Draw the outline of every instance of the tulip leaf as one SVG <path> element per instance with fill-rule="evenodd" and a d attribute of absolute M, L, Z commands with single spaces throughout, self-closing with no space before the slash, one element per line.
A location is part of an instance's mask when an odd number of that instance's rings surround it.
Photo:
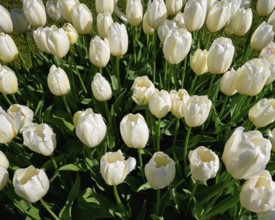
<path fill-rule="evenodd" d="M 60 171 L 77 171 L 75 172 L 80 171 L 83 169 L 80 165 L 78 165 L 72 164 L 68 164 L 59 168 Z"/>
<path fill-rule="evenodd" d="M 152 188 L 148 182 L 140 186 L 137 190 L 137 192 L 150 189 Z"/>

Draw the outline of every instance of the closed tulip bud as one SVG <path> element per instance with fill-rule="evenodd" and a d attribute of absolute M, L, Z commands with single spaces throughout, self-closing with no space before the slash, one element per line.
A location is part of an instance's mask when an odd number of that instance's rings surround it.
<path fill-rule="evenodd" d="M 60 13 L 58 8 L 57 5 L 58 0 L 48 0 L 46 3 L 46 11 L 50 18 L 54 21 L 59 22 L 63 22 L 64 20 L 64 19 Z"/>
<path fill-rule="evenodd" d="M 114 0 L 96 0 L 95 5 L 96 5 L 96 9 L 97 13 L 110 12 L 108 13 L 112 14 L 114 10 L 114 4 L 115 6 Z"/>
<path fill-rule="evenodd" d="M 148 104 L 151 97 L 155 90 L 155 86 L 154 85 L 147 76 L 143 76 L 141 77 L 137 77 L 134 82 L 131 88 L 132 91 L 133 89 L 133 93 L 132 98 L 135 103 L 139 105 L 144 105 Z"/>
<path fill-rule="evenodd" d="M 126 17 L 130 25 L 131 24 L 133 26 L 137 26 L 141 23 L 143 16 L 143 7 L 141 3 L 141 0 L 129 0 L 127 1 L 126 10 Z"/>
<path fill-rule="evenodd" d="M 7 170 L 7 169 L 0 167 L 0 191 L 6 186 L 9 178 L 9 174 Z"/>
<path fill-rule="evenodd" d="M 0 32 L 9 33 L 11 33 L 13 30 L 13 25 L 10 13 L 9 12 L 6 8 L 1 5 L 0 6 L 0 18 L 1 16 L 0 25 Z"/>
<path fill-rule="evenodd" d="M 154 154 L 153 156 L 145 166 L 145 175 L 147 180 L 153 189 L 161 189 L 170 185 L 173 181 L 175 177 L 176 170 L 175 166 L 175 162 L 166 154 L 160 151 L 155 153 Z"/>
<path fill-rule="evenodd" d="M 211 100 L 209 100 L 207 96 L 200 96 L 195 95 L 191 96 L 186 104 L 185 111 L 184 110 L 185 123 L 190 127 L 196 127 L 200 126 L 205 122 L 209 115 L 212 104 Z"/>
<path fill-rule="evenodd" d="M 207 15 L 206 22 L 207 29 L 211 32 L 216 32 L 220 30 L 225 26 L 228 21 L 228 20 L 230 13 L 230 9 L 227 2 L 225 1 L 218 1 L 214 3 L 213 4 L 209 11 Z"/>
<path fill-rule="evenodd" d="M 211 178 L 215 177 L 219 169 L 219 159 L 217 155 L 211 150 L 202 146 L 201 146 L 191 151 L 190 152 L 188 156 L 190 163 L 190 168 L 192 177 L 196 180 L 205 181 Z"/>
<path fill-rule="evenodd" d="M 176 15 L 180 10 L 181 12 L 181 10 L 183 6 L 183 0 L 166 0 L 166 4 L 167 14 L 170 15 Z"/>
<path fill-rule="evenodd" d="M 23 8 L 24 14 L 27 20 L 32 26 L 36 27 L 43 26 L 45 25 L 47 20 L 45 7 L 42 0 L 23 0 Z"/>
<path fill-rule="evenodd" d="M 215 39 L 210 48 L 208 53 L 207 60 L 208 70 L 210 73 L 217 74 L 221 74 L 227 71 L 232 63 L 235 50 L 233 43 L 232 45 L 232 40 L 229 38 L 220 37 L 220 38 Z"/>
<path fill-rule="evenodd" d="M 238 127 L 227 141 L 224 148 L 222 159 L 228 172 L 236 179 L 248 179 L 256 176 L 260 174 L 265 168 L 270 158 L 271 144 L 269 140 L 264 138 L 262 134 L 257 130 L 245 132 L 243 127 Z"/>
<path fill-rule="evenodd" d="M 109 12 L 105 12 L 103 13 L 99 13 L 97 16 L 97 27 L 98 33 L 101 38 L 103 38 L 107 37 L 108 30 L 111 24 L 114 23 L 111 15 Z"/>
<path fill-rule="evenodd" d="M 146 35 L 153 35 L 155 30 L 155 29 L 150 26 L 149 27 L 148 20 L 148 12 L 146 11 L 143 18 L 143 30 Z"/>
<path fill-rule="evenodd" d="M 266 82 L 270 75 L 270 72 L 267 66 L 263 63 L 261 59 L 252 59 L 245 63 L 242 67 L 237 70 L 238 72 L 237 89 L 238 93 L 242 94 L 243 95 L 254 96 L 261 92 L 261 91 L 266 83 Z"/>
<path fill-rule="evenodd" d="M 72 22 L 74 26 L 79 34 L 89 34 L 92 30 L 93 24 L 92 26 L 93 19 L 92 14 L 88 7 L 84 4 L 83 3 L 79 3 L 79 4 L 74 5 L 71 10 L 71 16 Z"/>
<path fill-rule="evenodd" d="M 144 148 L 146 145 L 149 138 L 149 131 L 148 127 L 144 118 L 141 114 L 137 113 L 138 114 L 131 114 L 131 113 L 123 117 L 122 121 L 120 123 L 120 133 L 125 144 L 130 148 Z"/>
<path fill-rule="evenodd" d="M 125 179 L 130 172 L 135 169 L 136 163 L 136 162 L 135 158 L 131 157 L 129 157 L 126 161 L 120 149 L 116 152 L 108 152 L 104 154 L 101 158 L 100 163 L 100 172 L 107 185 L 117 185 L 123 183 Z"/>
<path fill-rule="evenodd" d="M 171 20 L 166 20 L 164 24 L 159 27 L 157 31 L 158 33 L 159 38 L 162 44 L 163 44 L 167 36 L 169 36 L 172 31 L 177 28 L 177 26 L 175 22 Z"/>
<path fill-rule="evenodd" d="M 275 30 L 275 10 L 274 10 L 268 19 L 267 23 L 271 25 L 272 25 L 273 29 L 273 33 Z"/>
<path fill-rule="evenodd" d="M 0 153 L 0 167 L 4 169 L 8 169 L 9 165 L 9 162 L 7 158 L 3 152 L 1 150 Z"/>
<path fill-rule="evenodd" d="M 184 17 L 184 13 L 180 12 L 178 12 L 174 18 L 173 19 L 173 20 L 176 24 L 178 28 L 182 28 L 186 29 Z"/>
<path fill-rule="evenodd" d="M 274 208 L 270 210 L 265 212 L 258 212 L 257 215 L 258 220 L 271 220 L 275 219 L 275 210 Z"/>
<path fill-rule="evenodd" d="M 57 95 L 55 96 L 60 96 L 68 94 L 70 91 L 70 83 L 67 75 L 63 69 L 54 65 L 52 65 L 50 69 L 50 71 L 47 77 L 47 80 L 48 86 L 52 94 Z"/>
<path fill-rule="evenodd" d="M 47 43 L 50 53 L 57 57 L 62 58 L 67 54 L 70 48 L 70 43 L 69 38 L 68 38 L 66 33 L 62 28 L 58 28 L 54 25 L 52 25 L 50 30 L 47 34 Z"/>
<path fill-rule="evenodd" d="M 160 91 L 156 89 L 151 97 L 149 101 L 149 109 L 152 114 L 159 119 L 165 117 L 171 109 L 172 105 L 172 101 L 170 95 L 166 90 L 162 90 Z"/>
<path fill-rule="evenodd" d="M 126 28 L 124 24 L 120 24 L 116 22 L 112 24 L 111 24 L 108 31 L 107 36 L 110 46 L 110 51 L 112 55 L 116 57 L 122 56 L 127 53 L 128 47 L 128 36 Z"/>
<path fill-rule="evenodd" d="M 72 22 L 71 15 L 71 10 L 73 6 L 79 3 L 79 0 L 58 0 L 57 3 L 57 7 L 61 15 L 66 21 L 71 22 Z"/>
<path fill-rule="evenodd" d="M 185 6 L 184 13 L 184 15 L 185 25 L 188 30 L 189 31 L 194 32 L 192 31 L 197 31 L 202 28 L 206 18 L 207 8 L 207 1 L 205 0 L 188 0 Z"/>
<path fill-rule="evenodd" d="M 23 9 L 13 8 L 15 9 L 11 9 L 10 13 L 11 15 L 13 26 L 16 32 L 22 33 L 27 32 L 30 28 L 31 25 L 29 23 L 26 18 L 24 14 Z"/>
<path fill-rule="evenodd" d="M 108 63 L 110 59 L 110 46 L 108 41 L 105 37 L 103 41 L 99 36 L 95 36 L 90 42 L 89 55 L 90 60 L 92 63 L 94 65 L 101 68 L 106 66 Z"/>
<path fill-rule="evenodd" d="M 272 130 L 268 130 L 268 138 L 270 141 L 272 145 L 272 151 L 275 152 L 275 128 L 271 131 Z"/>
<path fill-rule="evenodd" d="M 191 59 L 190 64 L 191 68 L 196 75 L 201 75 L 207 72 L 208 72 L 207 59 L 208 55 L 208 51 L 206 50 L 197 49 L 193 55 Z"/>
<path fill-rule="evenodd" d="M 233 69 L 231 69 L 231 70 L 224 73 L 221 79 L 220 84 L 220 91 L 224 94 L 228 96 L 231 96 L 237 93 L 237 86 L 238 76 L 238 72 Z"/>
<path fill-rule="evenodd" d="M 167 11 L 166 6 L 164 0 L 153 0 L 153 3 L 151 0 L 148 2 L 147 13 L 147 20 L 149 27 L 151 27 L 154 29 L 156 29 L 164 23 L 166 19 L 167 15 Z"/>
<path fill-rule="evenodd" d="M 65 32 L 66 33 L 70 43 L 70 45 L 72 45 L 76 43 L 78 39 L 78 34 L 75 28 L 72 24 L 69 23 L 65 23 L 62 27 L 62 28 Z"/>
<path fill-rule="evenodd" d="M 258 176 L 251 178 L 244 183 L 241 189 L 240 196 L 240 202 L 242 206 L 252 212 L 265 212 L 274 209 L 275 203 L 275 183 L 273 180 L 272 182 L 272 177 L 269 171 L 265 170 L 258 175 Z"/>
<path fill-rule="evenodd" d="M 101 114 L 94 113 L 92 109 L 88 108 L 80 113 L 76 113 L 78 114 L 78 118 L 76 128 L 76 134 L 79 139 L 86 145 L 91 148 L 96 146 L 100 144 L 106 136 L 107 128 L 103 118 Z"/>
<path fill-rule="evenodd" d="M 275 6 L 275 1 L 273 0 L 258 0 L 257 2 L 256 9 L 259 16 L 268 16 L 273 10 Z"/>
<path fill-rule="evenodd" d="M 207 0 L 207 15 L 208 13 L 213 6 L 214 2 L 215 4 L 217 0 Z"/>
<path fill-rule="evenodd" d="M 15 171 L 13 178 L 13 184 L 15 192 L 18 196 L 28 201 L 29 202 L 33 203 L 39 200 L 43 197 L 45 196 L 48 191 L 49 187 L 49 180 L 44 170 L 40 169 L 37 169 L 32 165 L 28 167 L 23 169 L 19 169 Z"/>
<path fill-rule="evenodd" d="M 253 16 L 251 8 L 246 9 L 242 8 L 241 7 L 232 17 L 230 23 L 230 28 L 234 34 L 238 36 L 242 36 L 246 34 L 250 28 L 252 24 L 252 20 Z"/>
<path fill-rule="evenodd" d="M 111 99 L 112 95 L 112 91 L 111 87 L 109 83 L 100 73 L 96 73 L 96 74 L 93 79 L 91 86 L 93 94 L 96 100 L 101 101 L 106 101 L 110 99 Z"/>
<path fill-rule="evenodd" d="M 271 42 L 272 42 L 274 37 L 273 26 L 268 24 L 264 21 L 259 25 L 252 35 L 250 40 L 250 44 L 251 48 L 255 50 L 260 51 Z"/>
<path fill-rule="evenodd" d="M 51 27 L 46 27 L 44 28 L 41 27 L 37 28 L 37 29 L 33 31 L 33 37 L 38 48 L 40 50 L 43 52 L 50 53 L 50 52 L 47 41 L 48 33 L 51 32 Z"/>
<path fill-rule="evenodd" d="M 29 148 L 31 150 L 37 153 L 41 154 L 45 156 L 48 156 L 52 154 L 56 147 L 56 135 L 53 131 L 53 129 L 46 124 L 42 123 L 43 124 L 36 124 L 34 123 L 23 131 L 23 144 Z"/>
<path fill-rule="evenodd" d="M 184 60 L 185 56 L 186 57 L 190 50 L 192 42 L 192 35 L 187 31 L 185 29 L 181 28 L 182 29 L 174 29 L 169 36 L 167 36 L 164 42 L 163 46 L 163 50 L 164 56 L 167 61 L 172 64 L 177 64 Z"/>
<path fill-rule="evenodd" d="M 8 114 L 12 116 L 14 119 L 19 116 L 17 115 L 20 114 L 20 133 L 22 133 L 24 129 L 25 129 L 31 125 L 33 120 L 34 114 L 34 112 L 28 107 L 23 105 L 17 104 L 12 104 L 7 111 Z"/>
<path fill-rule="evenodd" d="M 11 62 L 15 60 L 18 56 L 18 50 L 16 45 L 13 40 L 9 35 L 4 33 L 0 33 L 0 60 L 2 60 L 4 62 Z"/>
<path fill-rule="evenodd" d="M 171 113 L 178 118 L 183 118 L 184 116 L 184 111 L 187 103 L 190 97 L 188 93 L 185 89 L 181 89 L 177 91 L 175 90 L 171 90 L 170 93 L 171 98 L 172 102 Z"/>
<path fill-rule="evenodd" d="M 260 128 L 263 127 L 264 127 L 273 122 L 274 122 L 275 118 L 275 99 L 273 98 L 269 99 L 265 98 L 257 102 L 249 111 L 248 116 L 250 120 L 255 126 Z"/>
<path fill-rule="evenodd" d="M 15 94 L 18 90 L 18 81 L 16 75 L 13 70 L 12 70 L 8 67 L 3 65 L 1 66 L 0 64 L 0 91 L 1 93 L 6 95 L 9 94 Z"/>

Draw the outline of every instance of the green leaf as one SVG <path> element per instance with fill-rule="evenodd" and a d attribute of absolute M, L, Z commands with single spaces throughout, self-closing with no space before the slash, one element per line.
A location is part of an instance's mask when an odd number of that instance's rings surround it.
<path fill-rule="evenodd" d="M 75 172 L 83 170 L 83 167 L 82 169 L 81 165 L 72 164 L 68 164 L 66 165 L 65 165 L 59 168 L 60 171 L 75 171 Z"/>
<path fill-rule="evenodd" d="M 138 188 L 137 192 L 150 189 L 152 188 L 148 182 L 142 185 Z"/>

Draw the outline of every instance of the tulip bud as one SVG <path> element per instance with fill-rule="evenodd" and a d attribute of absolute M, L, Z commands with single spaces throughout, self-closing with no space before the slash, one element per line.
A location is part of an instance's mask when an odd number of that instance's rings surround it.
<path fill-rule="evenodd" d="M 58 0 L 48 0 L 46 3 L 46 11 L 50 18 L 54 21 L 59 22 L 63 22 L 64 20 L 64 19 L 61 15 L 57 6 L 57 4 Z"/>
<path fill-rule="evenodd" d="M 51 32 L 51 27 L 47 27 L 43 28 L 42 27 L 38 27 L 37 29 L 33 31 L 33 37 L 38 48 L 40 50 L 47 53 L 51 53 L 50 52 L 47 41 L 48 33 Z"/>
<path fill-rule="evenodd" d="M 71 10 L 73 6 L 79 3 L 79 0 L 58 0 L 57 3 L 57 7 L 62 17 L 67 21 L 71 23 L 72 23 L 71 14 Z"/>
<path fill-rule="evenodd" d="M 47 77 L 47 80 L 48 86 L 52 94 L 57 95 L 55 96 L 60 96 L 68 94 L 70 91 L 70 83 L 67 75 L 63 69 L 54 65 L 52 65 L 50 69 L 50 71 Z"/>
<path fill-rule="evenodd" d="M 182 28 L 186 29 L 184 17 L 184 13 L 178 12 L 174 18 L 173 19 L 174 22 L 176 22 L 176 26 L 179 28 Z"/>
<path fill-rule="evenodd" d="M 18 56 L 18 50 L 16 45 L 13 40 L 9 35 L 4 33 L 0 33 L 0 60 L 2 60 L 4 62 L 11 62 L 15 60 Z"/>
<path fill-rule="evenodd" d="M 114 9 L 114 4 L 115 6 L 114 0 L 96 0 L 95 5 L 96 5 L 96 9 L 97 13 L 101 13 L 108 12 L 111 14 L 113 13 Z"/>
<path fill-rule="evenodd" d="M 274 122 L 275 118 L 275 99 L 273 98 L 269 99 L 265 98 L 257 102 L 249 111 L 248 116 L 250 120 L 255 126 L 260 128 L 263 127 L 264 127 L 273 122 Z"/>
<path fill-rule="evenodd" d="M 31 125 L 33 120 L 34 114 L 34 113 L 29 107 L 22 105 L 16 104 L 12 104 L 7 111 L 7 113 L 14 119 L 19 116 L 18 115 L 19 113 L 20 117 L 20 133 L 22 133 L 24 129 L 25 129 Z"/>
<path fill-rule="evenodd" d="M 197 31 L 202 28 L 206 18 L 207 6 L 207 1 L 203 0 L 188 0 L 186 4 L 184 10 L 184 15 L 185 25 L 189 32 Z"/>
<path fill-rule="evenodd" d="M 32 203 L 33 203 L 39 200 L 44 196 L 45 196 L 49 188 L 49 180 L 44 170 L 40 169 L 37 169 L 32 165 L 28 167 L 23 169 L 19 169 L 15 171 L 13 179 L 13 182 L 15 193 L 22 198 Z"/>
<path fill-rule="evenodd" d="M 169 36 L 167 36 L 164 42 L 163 46 L 163 50 L 164 56 L 167 61 L 172 64 L 177 64 L 181 62 L 186 57 L 190 50 L 192 42 L 192 36 L 189 32 L 182 28 L 180 29 L 174 29 Z"/>
<path fill-rule="evenodd" d="M 24 0 L 22 1 L 23 5 L 23 8 L 24 14 L 27 20 L 32 26 L 36 27 L 43 26 L 45 25 L 47 20 L 45 7 L 42 0 Z"/>
<path fill-rule="evenodd" d="M 167 15 L 167 11 L 166 6 L 164 2 L 164 0 L 153 0 L 153 3 L 151 0 L 148 2 L 147 13 L 147 19 L 148 25 L 154 29 L 156 29 L 164 23 L 166 19 Z"/>
<path fill-rule="evenodd" d="M 9 162 L 7 158 L 4 153 L 0 150 L 0 167 L 4 169 L 8 169 L 9 167 Z"/>
<path fill-rule="evenodd" d="M 8 67 L 3 65 L 2 67 L 0 64 L 0 91 L 1 93 L 6 95 L 9 94 L 15 94 L 18 90 L 18 81 L 16 75 L 13 70 L 12 70 Z"/>
<path fill-rule="evenodd" d="M 117 185 L 124 182 L 125 179 L 130 172 L 135 169 L 136 163 L 136 162 L 135 158 L 131 157 L 129 157 L 126 161 L 120 149 L 116 152 L 108 152 L 104 154 L 101 158 L 100 163 L 100 172 L 107 185 Z"/>
<path fill-rule="evenodd" d="M 266 82 L 270 75 L 270 72 L 267 66 L 263 63 L 261 59 L 253 59 L 248 61 L 242 66 L 242 67 L 237 70 L 238 72 L 237 89 L 238 93 L 245 95 L 252 96 L 254 96 L 261 92 L 261 91 L 266 83 Z"/>
<path fill-rule="evenodd" d="M 164 24 L 159 27 L 157 31 L 158 33 L 159 38 L 162 44 L 163 44 L 167 36 L 169 36 L 174 29 L 177 29 L 177 26 L 175 22 L 171 20 L 166 20 Z"/>
<path fill-rule="evenodd" d="M 268 16 L 273 10 L 275 6 L 275 1 L 273 0 L 258 0 L 257 2 L 256 9 L 259 16 Z"/>
<path fill-rule="evenodd" d="M 76 128 L 76 134 L 79 139 L 86 145 L 89 147 L 94 147 L 98 145 L 102 142 L 106 135 L 107 128 L 105 123 L 101 114 L 97 114 L 92 111 L 91 107 L 80 113 L 76 113 L 78 114 L 78 118 Z"/>
<path fill-rule="evenodd" d="M 274 10 L 268 19 L 267 23 L 270 25 L 272 25 L 273 29 L 273 33 L 275 30 L 275 12 Z"/>
<path fill-rule="evenodd" d="M 208 51 L 206 50 L 197 49 L 193 55 L 191 59 L 190 64 L 191 68 L 196 75 L 201 75 L 207 72 L 208 72 L 207 59 L 208 55 Z"/>
<path fill-rule="evenodd" d="M 7 170 L 7 169 L 0 167 L 0 191 L 6 186 L 9 178 L 9 174 Z"/>
<path fill-rule="evenodd" d="M 160 151 L 155 153 L 154 154 L 153 156 L 145 166 L 145 175 L 147 180 L 152 187 L 152 188 L 157 189 L 161 189 L 171 184 L 175 177 L 176 170 L 175 166 L 175 162 L 166 154 Z"/>
<path fill-rule="evenodd" d="M 149 138 L 149 131 L 148 127 L 144 118 L 141 114 L 137 113 L 138 114 L 131 114 L 131 113 L 123 117 L 122 121 L 120 123 L 120 133 L 125 144 L 130 148 L 144 148 L 146 145 Z"/>
<path fill-rule="evenodd" d="M 250 28 L 252 24 L 252 20 L 253 16 L 251 8 L 246 9 L 242 8 L 241 7 L 232 17 L 230 23 L 230 28 L 234 34 L 238 36 L 242 36 L 246 34 Z"/>
<path fill-rule="evenodd" d="M 202 146 L 201 146 L 190 152 L 188 157 L 190 162 L 190 168 L 192 177 L 196 180 L 205 181 L 216 176 L 217 173 L 219 168 L 219 159 L 218 157 L 213 151 Z"/>
<path fill-rule="evenodd" d="M 98 33 L 101 38 L 103 38 L 107 37 L 108 30 L 111 24 L 114 23 L 111 15 L 109 12 L 105 12 L 103 13 L 99 13 L 97 16 L 97 27 Z"/>
<path fill-rule="evenodd" d="M 110 59 L 110 46 L 108 41 L 105 37 L 103 41 L 99 36 L 95 36 L 90 42 L 89 55 L 90 60 L 92 63 L 94 65 L 101 68 L 106 66 L 108 63 Z"/>
<path fill-rule="evenodd" d="M 155 90 L 155 86 L 154 85 L 147 76 L 143 76 L 141 77 L 137 77 L 134 82 L 131 88 L 132 91 L 133 89 L 133 93 L 132 98 L 135 103 L 139 105 L 144 105 L 148 104 L 151 97 Z"/>
<path fill-rule="evenodd" d="M 93 24 L 92 26 L 93 19 L 92 14 L 88 7 L 84 4 L 83 3 L 79 3 L 79 4 L 74 5 L 71 10 L 71 16 L 72 22 L 74 26 L 79 34 L 89 34 L 92 30 Z"/>
<path fill-rule="evenodd" d="M 143 18 L 143 30 L 146 35 L 153 35 L 154 33 L 155 28 L 154 30 L 150 25 L 149 27 L 148 20 L 148 12 L 146 11 Z"/>
<path fill-rule="evenodd" d="M 23 144 L 25 145 L 31 150 L 37 153 L 41 154 L 45 156 L 48 156 L 52 154 L 56 147 L 56 135 L 53 131 L 53 129 L 46 124 L 36 124 L 34 123 L 23 131 L 23 140 L 24 140 Z"/>
<path fill-rule="evenodd" d="M 112 55 L 117 57 L 122 56 L 127 53 L 128 47 L 128 36 L 126 28 L 124 24 L 120 24 L 116 22 L 112 24 L 111 24 L 108 30 L 107 36 L 110 46 L 110 51 Z"/>
<path fill-rule="evenodd" d="M 184 111 L 187 103 L 190 97 L 188 93 L 185 89 L 181 89 L 177 91 L 175 90 L 171 90 L 170 93 L 171 98 L 172 102 L 172 105 L 171 110 L 172 114 L 178 118 L 183 118 L 184 116 Z"/>
<path fill-rule="evenodd" d="M 211 73 L 216 74 L 221 74 L 227 71 L 232 63 L 235 50 L 234 46 L 230 38 L 228 38 L 221 37 L 214 40 L 209 50 L 207 58 L 208 71 Z"/>
<path fill-rule="evenodd" d="M 269 140 L 264 138 L 261 133 L 257 130 L 245 132 L 243 127 L 238 127 L 234 132 L 226 143 L 224 149 L 222 159 L 228 172 L 236 179 L 248 179 L 256 176 L 260 174 L 264 169 L 270 158 L 271 144 Z"/>
<path fill-rule="evenodd" d="M 273 26 L 268 24 L 264 21 L 259 25 L 252 35 L 250 40 L 250 44 L 251 48 L 255 50 L 260 51 L 272 41 L 274 37 Z"/>
<path fill-rule="evenodd" d="M 272 131 L 268 130 L 268 138 L 270 141 L 272 145 L 272 151 L 275 152 L 275 127 Z"/>
<path fill-rule="evenodd" d="M 185 123 L 190 127 L 196 127 L 200 126 L 205 122 L 209 115 L 212 104 L 211 100 L 209 100 L 207 96 L 200 96 L 194 95 L 189 98 L 189 99 L 184 110 Z"/>
<path fill-rule="evenodd" d="M 272 177 L 269 171 L 265 170 L 264 170 L 257 176 L 251 178 L 245 182 L 241 189 L 240 196 L 240 202 L 242 206 L 252 212 L 265 212 L 274 209 L 275 201 L 275 183 L 273 180 L 272 182 Z"/>
<path fill-rule="evenodd" d="M 172 105 L 172 101 L 170 96 L 168 92 L 166 90 L 162 90 L 160 91 L 156 89 L 155 90 L 149 101 L 149 109 L 152 114 L 159 119 L 165 117 L 171 109 Z"/>
<path fill-rule="evenodd" d="M 228 96 L 231 96 L 237 93 L 237 86 L 238 76 L 238 72 L 233 69 L 231 69 L 231 70 L 224 73 L 221 79 L 220 84 L 220 91 L 223 93 Z"/>
<path fill-rule="evenodd" d="M 275 219 L 275 210 L 274 208 L 270 210 L 265 212 L 258 212 L 257 215 L 258 220 L 271 220 Z"/>
<path fill-rule="evenodd" d="M 174 15 L 178 13 L 180 10 L 181 12 L 181 10 L 183 6 L 183 0 L 166 0 L 166 4 L 167 14 L 170 15 Z"/>
<path fill-rule="evenodd" d="M 141 3 L 141 0 L 129 0 L 127 1 L 126 10 L 126 17 L 130 25 L 131 24 L 133 26 L 137 26 L 141 23 L 143 16 L 143 7 Z"/>
<path fill-rule="evenodd" d="M 13 30 L 13 25 L 10 13 L 9 12 L 4 6 L 0 5 L 0 18 L 1 16 L 0 23 L 0 32 L 9 33 L 11 33 Z"/>
<path fill-rule="evenodd" d="M 65 23 L 62 27 L 62 28 L 65 32 L 70 42 L 70 45 L 72 45 L 76 43 L 78 39 L 78 34 L 75 28 L 72 24 L 68 23 Z"/>
<path fill-rule="evenodd" d="M 100 73 L 96 73 L 96 74 L 93 78 L 93 80 L 91 86 L 93 94 L 96 100 L 101 101 L 107 101 L 107 100 L 111 99 L 112 95 L 112 91 L 111 87 L 109 83 Z"/>
<path fill-rule="evenodd" d="M 10 13 L 11 15 L 13 26 L 16 32 L 22 33 L 26 32 L 30 29 L 30 25 L 28 21 L 27 21 L 23 11 L 23 9 L 13 8 L 15 9 L 11 9 Z"/>

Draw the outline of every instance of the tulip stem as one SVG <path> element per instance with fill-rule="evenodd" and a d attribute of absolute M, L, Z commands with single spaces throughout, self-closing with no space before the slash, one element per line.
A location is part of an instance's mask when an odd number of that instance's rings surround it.
<path fill-rule="evenodd" d="M 158 119 L 157 134 L 157 151 L 156 149 L 157 152 L 160 151 L 160 146 L 161 132 L 160 123 L 161 125 L 161 120 L 159 117 Z"/>
<path fill-rule="evenodd" d="M 142 179 L 144 183 L 145 181 L 145 177 L 143 167 L 142 155 L 141 148 L 138 148 L 138 154 L 140 167 Z"/>
<path fill-rule="evenodd" d="M 116 57 L 115 67 L 117 78 L 118 85 L 118 89 L 119 91 L 121 87 L 120 80 L 120 57 Z"/>
<path fill-rule="evenodd" d="M 156 35 L 158 34 L 154 33 L 153 36 L 153 82 L 155 85 L 156 79 L 156 42 L 157 38 Z"/>
<path fill-rule="evenodd" d="M 6 94 L 3 94 L 3 95 L 5 99 L 8 103 L 10 105 L 12 105 L 12 103 L 9 98 L 8 98 Z"/>
<path fill-rule="evenodd" d="M 182 77 L 181 84 L 181 88 L 184 88 L 185 77 L 187 69 L 188 59 L 188 55 L 187 55 L 184 60 L 184 63 Z"/>
<path fill-rule="evenodd" d="M 102 76 L 103 72 L 102 67 L 99 68 L 99 72 Z"/>
<path fill-rule="evenodd" d="M 124 217 L 126 213 L 126 212 L 125 208 L 121 201 L 118 193 L 117 186 L 115 185 L 113 185 L 113 189 L 115 198 L 118 206 L 121 212 L 122 212 L 122 216 Z"/>
<path fill-rule="evenodd" d="M 188 168 L 187 167 L 188 153 L 188 144 L 192 128 L 193 127 L 188 127 L 187 133 L 185 138 L 184 147 L 184 156 L 183 161 L 184 159 L 184 169 Z"/>
<path fill-rule="evenodd" d="M 208 95 L 207 93 L 208 97 L 210 97 L 212 93 L 212 89 L 216 89 L 212 87 L 214 86 L 213 85 L 215 80 L 216 74 L 212 74 L 210 84 L 208 90 Z"/>
<path fill-rule="evenodd" d="M 190 95 L 194 94 L 195 91 L 193 91 L 194 89 L 195 84 L 198 78 L 198 76 L 196 73 L 194 78 L 193 78 L 190 90 Z"/>
<path fill-rule="evenodd" d="M 65 95 L 62 95 L 62 99 L 66 109 L 68 112 L 69 113 L 71 114 L 71 111 L 68 104 L 67 99 Z"/>
<path fill-rule="evenodd" d="M 180 123 L 180 119 L 178 118 L 177 117 L 176 122 L 175 131 L 173 141 L 173 147 L 175 147 L 176 143 L 177 136 L 178 132 L 178 130 Z"/>
<path fill-rule="evenodd" d="M 156 209 L 156 215 L 159 216 L 160 205 L 160 201 L 161 193 L 160 189 L 157 189 L 157 194 Z"/>
<path fill-rule="evenodd" d="M 134 60 L 134 64 L 136 64 L 137 59 L 136 52 L 136 48 L 135 43 L 136 45 L 137 31 L 137 27 L 134 27 L 133 34 L 133 50 Z"/>
<path fill-rule="evenodd" d="M 49 207 L 45 201 L 41 198 L 40 201 L 41 203 L 51 216 L 56 220 L 60 220 L 59 216 L 58 218 L 57 216 Z"/>
<path fill-rule="evenodd" d="M 82 78 L 77 68 L 76 62 L 73 55 L 71 56 L 70 56 L 73 62 L 77 75 L 77 77 L 78 77 L 82 88 L 85 93 L 87 93 L 87 90 L 84 83 Z"/>

